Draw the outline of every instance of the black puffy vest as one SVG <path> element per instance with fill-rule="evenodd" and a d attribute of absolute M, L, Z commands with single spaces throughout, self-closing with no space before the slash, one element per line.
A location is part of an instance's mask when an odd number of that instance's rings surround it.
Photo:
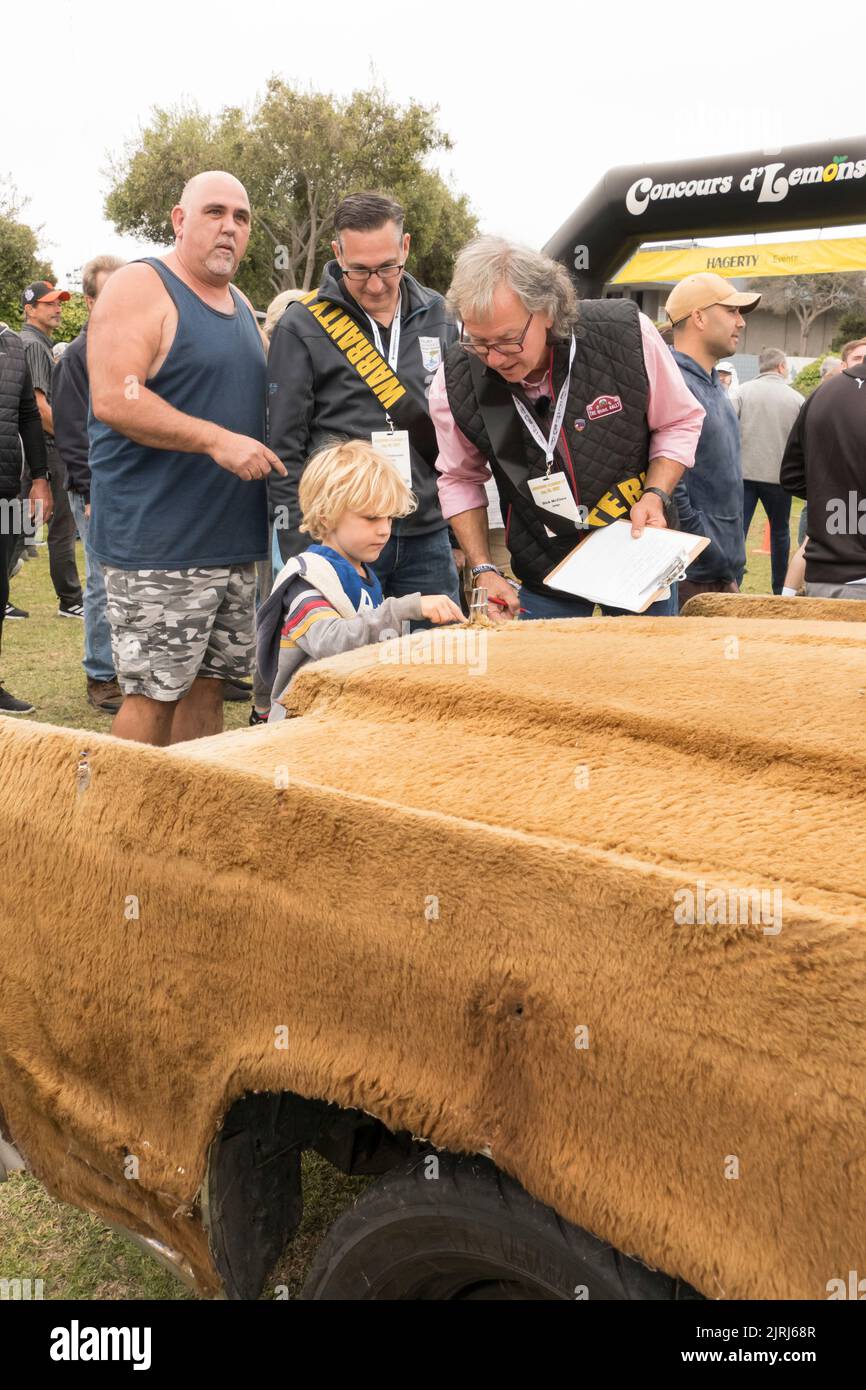
<path fill-rule="evenodd" d="M 26 361 L 24 347 L 18 335 L 11 330 L 0 328 L 0 497 L 14 497 L 18 495 L 22 468 L 22 450 L 19 435 L 19 408 L 25 377 Z"/>
<path fill-rule="evenodd" d="M 648 463 L 649 431 L 646 416 L 648 385 L 637 304 L 629 300 L 588 300 L 581 303 L 571 381 L 562 432 L 571 462 L 576 501 L 589 510 L 588 525 L 598 526 L 626 516 L 642 491 Z M 544 577 L 580 540 L 586 532 L 536 506 L 525 479 L 545 474 L 544 452 L 535 444 L 513 406 L 514 391 L 501 376 L 455 344 L 445 356 L 445 379 L 450 409 L 459 428 L 489 461 L 500 498 L 513 571 L 528 588 L 544 591 Z M 553 401 L 567 374 L 570 342 L 557 342 L 553 349 Z M 542 419 L 526 399 L 545 436 L 549 434 L 553 406 Z M 553 469 L 562 468 L 558 449 Z"/>

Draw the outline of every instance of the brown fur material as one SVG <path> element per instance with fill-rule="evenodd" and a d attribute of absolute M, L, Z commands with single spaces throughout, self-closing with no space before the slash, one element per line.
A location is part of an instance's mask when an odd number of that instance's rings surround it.
<path fill-rule="evenodd" d="M 866 636 L 847 623 L 624 618 L 521 624 L 484 633 L 488 671 L 473 676 L 461 665 L 389 664 L 373 647 L 311 667 L 292 684 L 289 720 L 160 750 L 102 736 L 0 719 L 0 1105 L 9 1135 L 54 1194 L 181 1251 L 206 1293 L 218 1286 L 196 1205 L 208 1148 L 230 1104 L 247 1090 L 292 1091 L 362 1109 L 453 1151 L 482 1151 L 564 1217 L 715 1298 L 825 1298 L 827 1282 L 862 1267 L 866 1240 L 866 744 Z M 674 893 L 696 885 L 780 890 L 783 929 L 768 936 L 759 924 L 677 925 Z M 125 1156 L 139 1158 L 139 1180 L 124 1178 Z M 288 1027 L 289 1049 L 274 1047 L 279 1026 Z M 421 653 L 428 633 L 403 646 Z"/>
<path fill-rule="evenodd" d="M 754 595 L 721 593 L 704 593 L 693 596 L 682 608 L 681 617 L 755 618 L 795 620 L 800 621 L 825 620 L 843 622 L 866 622 L 866 601 L 825 599 L 810 597 L 786 597 L 771 595 Z"/>

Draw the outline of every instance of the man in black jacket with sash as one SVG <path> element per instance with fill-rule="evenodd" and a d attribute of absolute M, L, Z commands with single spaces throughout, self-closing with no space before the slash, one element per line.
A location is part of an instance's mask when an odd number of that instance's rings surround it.
<path fill-rule="evenodd" d="M 385 448 L 419 500 L 416 511 L 394 523 L 392 536 L 374 567 L 387 597 L 416 592 L 441 592 L 459 602 L 458 579 L 446 524 L 439 506 L 435 465 L 438 446 L 427 408 L 427 391 L 448 347 L 457 339 L 457 328 L 440 295 L 423 287 L 405 269 L 411 237 L 403 231 L 403 209 L 394 201 L 370 192 L 345 197 L 335 215 L 334 261 L 327 263 L 319 289 L 288 307 L 273 333 L 269 357 L 269 442 L 288 472 L 269 481 L 269 499 L 280 555 L 274 557 L 276 569 L 309 542 L 299 531 L 298 483 L 311 454 L 330 438 L 363 438 Z"/>
<path fill-rule="evenodd" d="M 430 392 L 430 409 L 439 440 L 440 501 L 476 579 L 505 610 L 532 618 L 592 615 L 593 603 L 548 589 L 544 578 L 592 528 L 628 516 L 635 536 L 646 526 L 664 526 L 674 520 L 671 495 L 685 468 L 692 466 L 704 412 L 684 385 L 657 331 L 630 300 L 587 301 L 578 307 L 574 288 L 565 268 L 539 253 L 492 236 L 471 242 L 458 256 L 448 302 L 463 321 L 463 341 L 451 348 Z M 485 485 L 491 471 L 500 496 L 512 569 L 522 583 L 518 594 L 489 559 Z M 676 612 L 674 597 L 654 603 L 647 613 L 664 617 Z"/>

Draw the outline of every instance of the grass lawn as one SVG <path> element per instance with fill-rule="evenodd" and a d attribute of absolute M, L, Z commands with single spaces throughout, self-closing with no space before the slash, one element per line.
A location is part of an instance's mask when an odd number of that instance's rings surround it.
<path fill-rule="evenodd" d="M 136 1247 L 91 1216 L 51 1198 L 34 1178 L 17 1174 L 0 1187 L 0 1278 L 42 1279 L 46 1299 L 180 1299 L 193 1297 L 169 1274 Z M 27 562 L 12 584 L 12 602 L 31 613 L 29 620 L 5 624 L 1 680 L 14 695 L 31 700 L 37 707 L 30 719 L 77 728 L 109 732 L 111 720 L 87 705 L 85 680 L 81 667 L 83 623 L 56 617 L 57 602 L 50 583 L 46 548 L 41 546 L 38 558 Z M 353 1201 L 368 1180 L 345 1178 L 314 1153 L 304 1156 L 305 1212 L 301 1229 L 270 1278 L 262 1297 L 272 1297 L 275 1285 L 287 1285 L 292 1298 L 298 1293 L 317 1245 L 336 1216 Z M 754 554 L 761 542 L 766 517 L 759 506 L 748 540 L 748 568 L 743 587 L 746 592 L 765 593 L 770 590 L 770 557 Z M 249 704 L 226 704 L 226 727 L 240 727 L 248 721 Z M 793 547 L 801 503 L 795 500 L 792 516 Z"/>

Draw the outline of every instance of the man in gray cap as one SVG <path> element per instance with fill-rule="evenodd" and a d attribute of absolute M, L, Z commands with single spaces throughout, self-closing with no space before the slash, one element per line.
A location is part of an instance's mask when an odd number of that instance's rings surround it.
<path fill-rule="evenodd" d="M 697 592 L 738 592 L 746 561 L 742 528 L 743 506 L 739 427 L 737 417 L 718 375 L 715 364 L 736 352 L 744 322 L 743 315 L 755 308 L 761 295 L 735 291 L 729 281 L 710 272 L 688 275 L 670 293 L 665 309 L 673 329 L 673 356 L 689 389 L 704 408 L 705 414 L 693 468 L 684 474 L 674 493 L 681 529 L 710 538 L 710 543 L 687 570 L 686 579 L 679 584 L 679 607 Z"/>

